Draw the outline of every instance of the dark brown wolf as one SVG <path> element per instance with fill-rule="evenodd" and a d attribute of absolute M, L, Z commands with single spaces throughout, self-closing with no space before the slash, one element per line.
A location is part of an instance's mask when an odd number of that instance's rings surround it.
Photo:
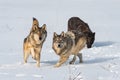
<path fill-rule="evenodd" d="M 91 48 L 93 43 L 94 43 L 95 37 L 95 32 L 92 32 L 90 29 L 88 24 L 83 21 L 78 17 L 71 17 L 68 21 L 68 31 L 76 31 L 84 33 L 87 39 L 87 43 L 85 44 L 87 44 L 87 48 Z"/>
<path fill-rule="evenodd" d="M 53 50 L 57 53 L 56 54 L 60 56 L 60 58 L 58 62 L 56 63 L 55 67 L 59 67 L 60 66 L 65 62 L 67 61 L 70 55 L 74 55 L 73 59 L 72 60 L 71 62 L 70 60 L 70 64 L 73 64 L 75 62 L 76 58 L 77 55 L 79 59 L 79 62 L 82 62 L 82 53 L 79 53 L 79 51 L 80 51 L 85 47 L 86 41 L 86 37 L 81 33 L 74 34 L 73 32 L 69 31 L 65 33 L 63 31 L 59 36 L 55 31 L 53 37 L 53 42 L 52 46 Z"/>
<path fill-rule="evenodd" d="M 33 23 L 32 28 L 29 34 L 24 40 L 23 49 L 24 53 L 23 57 L 24 55 L 24 63 L 27 63 L 27 58 L 28 60 L 29 55 L 32 55 L 32 58 L 37 61 L 37 65 L 39 68 L 40 64 L 40 55 L 43 44 L 47 36 L 46 25 L 45 23 L 42 27 L 39 27 L 39 23 L 37 19 L 35 18 L 33 18 Z"/>

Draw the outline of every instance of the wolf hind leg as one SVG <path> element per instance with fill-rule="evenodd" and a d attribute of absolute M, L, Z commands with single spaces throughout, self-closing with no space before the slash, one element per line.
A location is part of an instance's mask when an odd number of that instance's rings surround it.
<path fill-rule="evenodd" d="M 74 63 L 76 60 L 76 56 L 75 54 L 72 60 L 72 61 L 69 62 L 69 64 L 74 64 Z"/>
<path fill-rule="evenodd" d="M 83 62 L 82 57 L 82 53 L 78 53 L 77 55 L 79 59 L 79 63 L 82 63 Z"/>

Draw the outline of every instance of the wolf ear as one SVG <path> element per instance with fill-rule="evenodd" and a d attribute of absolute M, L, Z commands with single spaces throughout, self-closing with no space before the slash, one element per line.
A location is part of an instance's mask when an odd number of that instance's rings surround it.
<path fill-rule="evenodd" d="M 57 33 L 55 31 L 53 37 L 57 37 Z"/>
<path fill-rule="evenodd" d="M 42 29 L 44 32 L 46 29 L 46 24 L 43 24 Z"/>
<path fill-rule="evenodd" d="M 64 31 L 62 31 L 61 36 L 64 37 L 65 37 L 65 35 Z"/>
<path fill-rule="evenodd" d="M 33 27 L 34 25 L 39 26 L 39 23 L 37 19 L 33 17 Z"/>

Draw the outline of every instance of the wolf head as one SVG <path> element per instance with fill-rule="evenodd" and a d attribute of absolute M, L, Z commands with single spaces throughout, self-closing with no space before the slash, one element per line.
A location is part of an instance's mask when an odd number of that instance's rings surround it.
<path fill-rule="evenodd" d="M 86 34 L 87 38 L 87 48 L 91 48 L 93 43 L 94 43 L 95 37 L 95 32 L 93 33 L 88 33 Z"/>
<path fill-rule="evenodd" d="M 33 39 L 36 41 L 40 42 L 40 43 L 44 41 L 45 40 L 47 35 L 46 24 L 43 24 L 42 27 L 39 27 L 39 23 L 37 19 L 35 18 L 33 18 L 33 23 L 32 28 L 30 32 L 30 34 L 31 34 Z"/>
<path fill-rule="evenodd" d="M 63 31 L 59 36 L 55 31 L 54 34 L 53 40 L 57 47 L 58 48 L 62 48 L 64 44 L 64 40 L 65 34 Z"/>
<path fill-rule="evenodd" d="M 63 32 L 59 35 L 55 32 L 54 31 L 53 38 L 53 46 L 52 46 L 56 53 L 59 54 L 60 54 L 63 49 L 65 49 L 66 45 L 66 40 L 65 39 L 66 37 L 64 32 Z"/>

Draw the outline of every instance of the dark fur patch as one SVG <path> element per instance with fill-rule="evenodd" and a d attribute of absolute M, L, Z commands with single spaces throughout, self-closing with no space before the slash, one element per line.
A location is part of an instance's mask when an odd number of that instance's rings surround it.
<path fill-rule="evenodd" d="M 83 21 L 78 17 L 71 17 L 68 21 L 68 31 L 73 31 L 75 34 L 76 38 L 79 38 L 81 35 L 78 34 L 80 33 L 83 35 L 82 36 L 86 36 L 87 40 L 87 47 L 90 48 L 91 48 L 92 44 L 94 43 L 95 37 L 95 33 L 93 33 L 90 29 L 88 24 Z M 77 40 L 79 39 L 75 39 Z"/>

